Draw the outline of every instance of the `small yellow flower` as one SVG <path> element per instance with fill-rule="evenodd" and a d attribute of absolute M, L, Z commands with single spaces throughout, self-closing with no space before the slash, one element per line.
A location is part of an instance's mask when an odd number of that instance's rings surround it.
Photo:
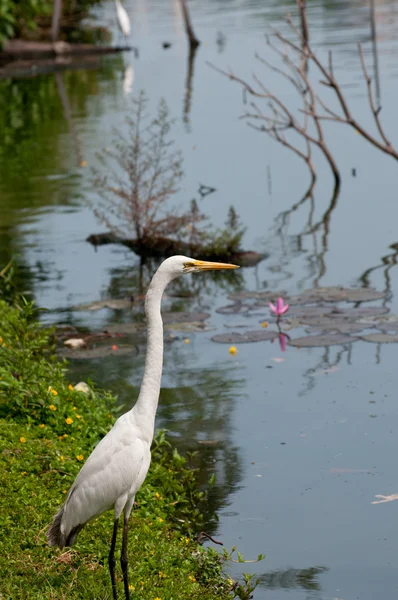
<path fill-rule="evenodd" d="M 156 491 L 155 496 L 158 500 L 159 499 L 161 498 L 160 494 L 157 492 Z"/>
<path fill-rule="evenodd" d="M 68 386 L 68 390 L 73 390 L 74 389 L 72 385 L 70 383 Z"/>
<path fill-rule="evenodd" d="M 52 404 L 49 406 L 49 408 L 50 410 L 55 411 L 57 410 L 56 406 Z"/>
<path fill-rule="evenodd" d="M 190 343 L 190 339 L 186 338 L 185 337 L 184 342 L 185 344 L 189 344 Z"/>
<path fill-rule="evenodd" d="M 80 419 L 82 417 L 78 414 L 75 415 L 77 419 Z"/>
<path fill-rule="evenodd" d="M 60 459 L 63 463 L 65 459 L 64 460 L 64 456 L 63 457 L 61 454 Z"/>
<path fill-rule="evenodd" d="M 68 434 L 62 434 L 64 435 L 61 437 L 66 438 L 68 437 Z"/>
<path fill-rule="evenodd" d="M 77 409 L 74 405 L 73 410 L 77 410 Z"/>
<path fill-rule="evenodd" d="M 25 437 L 20 437 L 20 442 L 22 443 L 26 443 L 26 441 Z"/>
<path fill-rule="evenodd" d="M 73 423 L 73 419 L 69 417 L 65 419 L 66 424 L 70 425 L 71 424 Z"/>
<path fill-rule="evenodd" d="M 77 456 L 76 455 L 77 460 L 81 461 L 84 460 L 84 456 L 81 454 Z"/>
<path fill-rule="evenodd" d="M 43 429 L 47 426 L 45 424 L 41 423 L 39 426 L 39 428 Z"/>
<path fill-rule="evenodd" d="M 229 353 L 232 355 L 236 355 L 238 351 L 236 347 L 235 346 L 231 346 L 229 349 Z"/>
<path fill-rule="evenodd" d="M 161 578 L 166 578 L 167 576 L 164 572 L 160 571 L 159 570 L 158 575 Z"/>
<path fill-rule="evenodd" d="M 58 393 L 55 389 L 50 386 L 49 385 L 48 390 L 49 392 L 55 396 L 59 395 L 58 394 Z"/>
<path fill-rule="evenodd" d="M 158 517 L 158 521 L 162 523 L 163 521 L 164 523 L 164 519 L 160 517 Z"/>
<path fill-rule="evenodd" d="M 261 327 L 265 328 L 268 327 L 268 323 L 269 322 L 265 321 L 261 323 Z"/>
<path fill-rule="evenodd" d="M 189 575 L 188 577 L 192 582 L 196 582 L 196 578 L 193 576 Z"/>
<path fill-rule="evenodd" d="M 157 597 L 153 600 L 161 600 L 161 598 Z"/>
<path fill-rule="evenodd" d="M 62 493 L 65 494 L 67 493 L 67 490 L 63 489 L 65 490 L 62 490 Z"/>
<path fill-rule="evenodd" d="M 135 587 L 133 585 L 129 585 L 129 590 L 131 591 L 135 591 Z"/>
<path fill-rule="evenodd" d="M 21 472 L 21 475 L 25 476 L 27 473 L 28 472 L 25 471 Z"/>

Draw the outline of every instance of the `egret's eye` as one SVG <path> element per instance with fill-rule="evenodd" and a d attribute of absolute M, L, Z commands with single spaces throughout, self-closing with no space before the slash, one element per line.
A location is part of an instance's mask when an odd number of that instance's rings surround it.
<path fill-rule="evenodd" d="M 194 268 L 195 266 L 196 265 L 192 262 L 185 262 L 184 264 L 184 268 L 188 269 L 190 268 Z"/>

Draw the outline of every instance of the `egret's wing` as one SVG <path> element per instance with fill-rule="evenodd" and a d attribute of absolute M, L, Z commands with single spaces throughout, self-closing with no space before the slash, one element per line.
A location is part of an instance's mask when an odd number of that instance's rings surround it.
<path fill-rule="evenodd" d="M 95 516 L 112 508 L 117 500 L 127 494 L 132 495 L 138 490 L 146 475 L 150 461 L 150 452 L 148 444 L 140 439 L 138 430 L 133 427 L 131 421 L 124 419 L 119 419 L 111 430 L 96 447 L 80 471 L 69 493 L 64 506 L 61 529 L 66 535 L 78 524 L 83 524 Z"/>

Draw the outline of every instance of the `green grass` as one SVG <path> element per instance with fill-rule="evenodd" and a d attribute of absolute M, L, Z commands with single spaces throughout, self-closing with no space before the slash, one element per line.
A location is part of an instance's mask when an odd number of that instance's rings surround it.
<path fill-rule="evenodd" d="M 51 332 L 40 329 L 37 323 L 37 313 L 31 304 L 21 301 L 14 308 L 0 300 L 0 461 L 1 483 L 0 508 L 0 600 L 47 599 L 108 599 L 112 597 L 107 562 L 113 519 L 112 511 L 89 523 L 81 533 L 75 546 L 62 551 L 48 546 L 45 531 L 84 461 L 100 438 L 108 431 L 115 419 L 117 401 L 110 394 L 93 389 L 89 394 L 75 391 L 69 381 L 65 365 L 55 358 L 52 351 Z M 206 600 L 239 597 L 248 599 L 248 587 L 237 585 L 222 572 L 226 556 L 204 549 L 195 540 L 192 532 L 201 526 L 207 492 L 199 490 L 197 473 L 168 443 L 161 432 L 154 441 L 151 470 L 137 497 L 137 503 L 130 521 L 129 548 L 129 572 L 132 599 L 149 600 Z M 121 569 L 117 564 L 120 595 L 122 599 Z"/>

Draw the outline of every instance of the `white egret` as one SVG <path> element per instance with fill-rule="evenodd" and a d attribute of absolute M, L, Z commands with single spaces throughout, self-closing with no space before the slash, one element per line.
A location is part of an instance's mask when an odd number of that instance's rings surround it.
<path fill-rule="evenodd" d="M 173 256 L 162 263 L 153 277 L 146 295 L 145 308 L 147 323 L 147 351 L 143 378 L 138 398 L 133 408 L 118 419 L 110 431 L 98 444 L 82 468 L 69 491 L 65 502 L 55 516 L 47 532 L 48 539 L 50 546 L 72 546 L 81 530 L 89 520 L 113 508 L 114 512 L 114 524 L 109 557 L 109 566 L 112 585 L 113 599 L 117 599 L 114 556 L 119 518 L 124 511 L 124 520 L 121 559 L 125 596 L 129 600 L 127 543 L 128 539 L 128 519 L 133 506 L 135 496 L 145 479 L 151 460 L 150 448 L 153 439 L 155 419 L 160 389 L 163 361 L 163 324 L 161 314 L 161 299 L 166 286 L 174 279 L 186 273 L 222 269 L 235 269 L 236 265 L 195 260 L 184 256 Z"/>
<path fill-rule="evenodd" d="M 131 27 L 130 20 L 128 14 L 126 10 L 122 5 L 120 0 L 115 0 L 115 4 L 118 24 L 121 31 L 125 37 L 129 37 L 131 33 Z"/>

